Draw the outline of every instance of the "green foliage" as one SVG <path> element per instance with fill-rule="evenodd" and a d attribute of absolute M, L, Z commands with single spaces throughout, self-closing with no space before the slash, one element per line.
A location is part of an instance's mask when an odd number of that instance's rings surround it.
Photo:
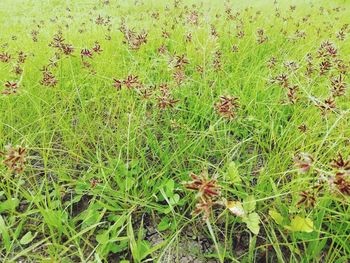
<path fill-rule="evenodd" d="M 203 262 L 213 259 L 223 262 L 345 262 L 350 258 L 350 211 L 347 191 L 350 127 L 349 60 L 350 14 L 348 1 L 287 1 L 196 1 L 124 1 L 104 0 L 44 1 L 0 0 L 0 262 L 181 262 L 186 255 Z M 185 186 L 191 172 L 198 174 L 205 169 L 218 186 L 206 222 L 196 213 L 200 196 L 188 193 Z M 66 54 L 52 42 L 60 31 L 64 44 L 71 44 L 74 50 L 71 56 Z M 130 75 L 138 77 L 139 86 L 127 87 L 126 80 Z M 135 39 L 128 39 L 123 31 L 123 25 L 136 34 Z M 331 69 L 321 73 L 322 62 L 331 62 Z M 334 47 L 336 54 L 326 56 L 321 44 L 330 50 Z M 26 149 L 24 160 L 15 150 L 20 146 Z M 139 44 L 132 42 L 142 38 L 143 30 L 147 35 L 145 43 Z M 180 85 L 174 76 L 182 72 L 185 77 Z M 92 52 L 92 58 L 80 54 L 85 48 Z M 189 61 L 183 65 L 176 62 L 182 55 Z M 101 46 L 102 52 L 92 51 L 97 42 Z M 52 77 L 57 81 L 55 86 L 46 85 Z M 287 74 L 288 86 L 280 79 Z M 11 90 L 11 83 L 17 83 L 17 88 Z M 342 153 L 343 164 L 337 160 Z"/>
<path fill-rule="evenodd" d="M 228 179 L 233 183 L 239 183 L 241 182 L 241 178 L 235 162 L 230 162 L 228 166 L 227 171 Z"/>

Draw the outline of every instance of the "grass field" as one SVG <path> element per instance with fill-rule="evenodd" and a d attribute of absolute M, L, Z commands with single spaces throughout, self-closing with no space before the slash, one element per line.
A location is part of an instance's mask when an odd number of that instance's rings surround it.
<path fill-rule="evenodd" d="M 0 262 L 302 262 L 349 262 L 350 252 L 350 94 L 348 90 L 350 66 L 350 1 L 201 1 L 37 0 L 0 0 Z"/>

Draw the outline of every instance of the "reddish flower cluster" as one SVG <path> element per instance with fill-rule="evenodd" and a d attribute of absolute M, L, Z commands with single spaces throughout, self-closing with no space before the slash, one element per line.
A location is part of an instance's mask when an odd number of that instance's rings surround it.
<path fill-rule="evenodd" d="M 276 83 L 282 87 L 284 88 L 288 88 L 289 86 L 289 78 L 287 74 L 282 73 L 282 74 L 279 75 L 271 79 L 271 83 Z"/>
<path fill-rule="evenodd" d="M 169 58 L 168 64 L 170 69 L 173 70 L 173 78 L 177 85 L 178 85 L 182 84 L 186 77 L 185 72 L 185 66 L 189 64 L 189 60 L 187 58 L 185 54 L 177 55 L 176 54 L 172 55 L 169 53 L 164 45 L 163 45 L 157 50 L 162 54 L 166 54 L 169 56 L 168 60 Z"/>
<path fill-rule="evenodd" d="M 292 85 L 294 86 L 289 86 L 288 89 L 287 95 L 288 99 L 291 104 L 295 104 L 296 103 L 298 99 L 297 94 L 298 90 L 298 86 L 296 85 Z"/>
<path fill-rule="evenodd" d="M 320 192 L 323 188 L 323 184 L 317 184 L 310 189 L 312 190 L 306 190 L 299 193 L 299 196 L 302 198 L 298 201 L 297 205 L 303 205 L 306 207 L 314 207 L 319 194 L 320 194 Z"/>
<path fill-rule="evenodd" d="M 324 189 L 324 183 L 328 182 L 330 186 L 332 191 L 336 193 L 345 195 L 350 196 L 350 159 L 344 159 L 342 154 L 340 152 L 337 158 L 333 159 L 330 164 L 330 166 L 333 170 L 334 175 L 330 176 L 327 180 L 326 178 L 319 169 L 315 168 L 314 171 L 316 175 L 321 173 L 320 179 L 314 185 L 310 190 L 304 190 L 299 194 L 301 198 L 297 204 L 299 205 L 303 204 L 307 207 L 312 207 L 315 205 L 317 198 Z M 297 158 L 296 164 L 300 172 L 304 173 L 310 170 L 314 162 L 313 158 L 308 154 L 303 154 Z"/>
<path fill-rule="evenodd" d="M 276 57 L 271 57 L 267 62 L 267 67 L 271 69 L 275 68 L 277 61 Z"/>
<path fill-rule="evenodd" d="M 337 159 L 333 159 L 330 165 L 334 170 L 335 168 L 335 175 L 332 179 L 333 184 L 334 184 L 339 191 L 341 193 L 350 196 L 350 159 L 344 160 L 344 159 L 341 153 L 338 153 L 338 157 Z"/>
<path fill-rule="evenodd" d="M 95 43 L 92 49 L 94 53 L 95 52 L 97 54 L 102 54 L 100 53 L 104 50 L 100 47 L 102 46 L 98 43 L 100 42 L 95 41 Z"/>
<path fill-rule="evenodd" d="M 193 181 L 185 183 L 185 187 L 190 190 L 196 191 L 196 198 L 197 202 L 196 207 L 193 214 L 199 214 L 203 213 L 204 219 L 208 219 L 212 208 L 215 203 L 214 199 L 221 195 L 220 191 L 221 187 L 218 184 L 216 180 L 212 179 L 208 179 L 208 175 L 206 171 L 203 171 L 199 176 L 193 173 L 189 174 Z"/>
<path fill-rule="evenodd" d="M 307 173 L 311 168 L 314 162 L 314 160 L 312 156 L 310 154 L 306 153 L 299 153 L 295 155 L 293 161 L 294 159 L 294 164 L 296 168 L 297 168 L 299 173 Z"/>
<path fill-rule="evenodd" d="M 331 97 L 326 99 L 325 99 L 323 103 L 321 102 L 319 102 L 315 105 L 321 110 L 322 114 L 322 115 L 326 115 L 327 113 L 332 111 L 336 109 L 336 107 L 335 100 Z"/>
<path fill-rule="evenodd" d="M 340 174 L 336 174 L 335 179 L 334 177 L 333 183 L 337 188 L 339 192 L 345 195 L 346 195 L 350 196 L 350 180 L 349 176 L 344 177 L 346 176 Z"/>
<path fill-rule="evenodd" d="M 325 58 L 336 57 L 337 55 L 337 49 L 334 44 L 328 41 L 323 41 L 325 42 L 322 42 L 317 52 L 318 54 L 318 58 Z"/>
<path fill-rule="evenodd" d="M 17 75 L 21 75 L 23 71 L 22 67 L 21 69 L 21 64 L 24 64 L 27 58 L 27 55 L 22 51 L 21 50 L 18 54 L 18 55 L 16 63 L 13 67 L 13 72 Z"/>
<path fill-rule="evenodd" d="M 264 29 L 258 29 L 257 32 L 257 42 L 260 44 L 262 44 L 268 40 L 268 38 L 265 34 L 265 33 Z"/>
<path fill-rule="evenodd" d="M 74 51 L 74 47 L 70 44 L 64 42 L 65 40 L 63 37 L 62 32 L 58 32 L 58 33 L 54 35 L 53 39 L 49 44 L 49 46 L 54 48 L 66 55 L 72 55 L 72 54 Z"/>
<path fill-rule="evenodd" d="M 214 52 L 213 62 L 213 66 L 215 71 L 220 71 L 222 69 L 222 65 L 221 61 L 222 53 L 220 50 L 218 50 Z"/>
<path fill-rule="evenodd" d="M 86 58 L 90 58 L 90 60 L 93 56 L 93 52 L 90 50 L 86 48 L 83 48 L 80 53 L 82 59 L 84 59 L 86 56 Z"/>
<path fill-rule="evenodd" d="M 0 53 L 0 61 L 4 63 L 8 63 L 11 59 L 11 55 L 5 52 L 4 53 Z"/>
<path fill-rule="evenodd" d="M 18 83 L 16 82 L 7 81 L 4 85 L 5 86 L 5 90 L 2 91 L 1 94 L 8 95 L 15 94 L 17 93 Z"/>
<path fill-rule="evenodd" d="M 158 48 L 158 53 L 160 54 L 164 54 L 168 53 L 168 51 L 167 47 L 163 44 Z"/>
<path fill-rule="evenodd" d="M 42 71 L 42 78 L 40 82 L 43 86 L 51 87 L 55 87 L 56 86 L 58 82 L 56 78 L 51 71 L 47 70 L 49 69 L 45 67 Z"/>
<path fill-rule="evenodd" d="M 175 65 L 174 67 L 180 70 L 183 70 L 185 65 L 188 64 L 189 64 L 189 60 L 186 58 L 185 54 L 181 54 L 183 55 L 175 55 Z"/>
<path fill-rule="evenodd" d="M 111 17 L 110 16 L 104 17 L 101 16 L 101 15 L 97 15 L 99 16 L 95 19 L 95 23 L 98 25 L 106 26 L 110 25 L 111 21 Z"/>
<path fill-rule="evenodd" d="M 92 189 L 96 187 L 101 181 L 97 179 L 93 178 L 90 180 L 90 188 L 92 188 Z"/>
<path fill-rule="evenodd" d="M 171 94 L 167 86 L 168 85 L 162 85 L 160 88 L 160 95 L 157 97 L 158 103 L 159 108 L 163 110 L 167 108 L 173 108 L 175 105 L 179 100 L 175 100 Z"/>
<path fill-rule="evenodd" d="M 173 78 L 177 85 L 181 85 L 184 81 L 186 77 L 186 76 L 183 70 L 175 70 L 173 74 Z"/>
<path fill-rule="evenodd" d="M 122 89 L 123 84 L 126 88 L 131 89 L 139 88 L 143 85 L 142 84 L 139 80 L 138 76 L 130 74 L 124 80 L 120 80 L 115 78 L 113 78 L 113 87 L 114 87 L 118 90 Z"/>
<path fill-rule="evenodd" d="M 350 160 L 344 160 L 344 159 L 341 153 L 338 153 L 338 158 L 331 161 L 331 167 L 332 167 L 339 170 L 338 172 L 339 174 L 339 172 L 343 174 L 346 173 L 350 173 Z"/>
<path fill-rule="evenodd" d="M 7 166 L 9 171 L 14 172 L 17 174 L 21 173 L 25 169 L 26 159 L 26 148 L 25 148 L 21 146 L 14 147 L 10 146 L 7 146 L 5 152 L 0 152 L 0 156 L 1 155 L 5 156 L 5 160 L 4 158 L 3 163 Z"/>
<path fill-rule="evenodd" d="M 147 43 L 148 32 L 142 31 L 139 33 L 134 32 L 136 31 L 131 30 L 126 26 L 125 21 L 122 21 L 121 25 L 119 29 L 123 34 L 124 35 L 124 39 L 123 43 L 128 44 L 129 47 L 134 50 L 138 50 L 141 46 L 142 45 Z"/>
<path fill-rule="evenodd" d="M 344 76 L 341 74 L 337 77 L 333 77 L 331 80 L 331 92 L 333 97 L 339 97 L 345 95 L 346 89 L 346 84 L 344 80 Z"/>
<path fill-rule="evenodd" d="M 219 102 L 215 104 L 216 111 L 222 116 L 225 118 L 229 119 L 233 119 L 236 115 L 236 112 L 237 110 L 240 106 L 238 102 L 238 97 L 222 96 L 220 96 L 220 98 Z"/>
<path fill-rule="evenodd" d="M 138 78 L 138 76 L 130 75 L 129 74 L 125 80 L 123 80 L 123 84 L 129 89 L 138 87 L 139 85 L 140 87 L 140 82 Z"/>
<path fill-rule="evenodd" d="M 33 42 L 38 42 L 38 39 L 39 31 L 35 30 L 32 30 L 31 33 L 32 38 Z"/>
<path fill-rule="evenodd" d="M 310 85 L 314 78 L 312 78 L 315 72 L 318 72 L 320 78 L 328 78 L 330 84 L 329 87 L 329 96 L 325 98 L 316 98 L 311 94 L 306 94 L 305 98 L 320 109 L 322 115 L 324 116 L 331 112 L 338 113 L 336 98 L 346 95 L 347 84 L 345 79 L 349 70 L 349 65 L 343 59 L 339 58 L 339 53 L 335 44 L 329 41 L 323 41 L 315 52 L 317 54 L 307 53 L 305 56 L 305 64 L 301 65 L 295 61 L 285 61 L 283 64 L 287 71 L 270 78 L 272 83 L 287 89 L 287 94 L 288 100 L 291 104 L 295 104 L 302 98 L 302 94 L 305 90 L 301 90 L 297 87 L 305 86 L 303 75 L 300 79 L 299 69 L 304 67 L 305 71 L 302 72 L 308 77 L 306 80 Z M 267 65 L 271 73 L 276 67 L 276 60 L 273 56 L 268 62 Z M 298 85 L 293 84 L 295 78 L 299 82 Z"/>
<path fill-rule="evenodd" d="M 307 127 L 305 124 L 302 124 L 298 126 L 299 131 L 303 133 L 306 133 L 308 128 Z"/>

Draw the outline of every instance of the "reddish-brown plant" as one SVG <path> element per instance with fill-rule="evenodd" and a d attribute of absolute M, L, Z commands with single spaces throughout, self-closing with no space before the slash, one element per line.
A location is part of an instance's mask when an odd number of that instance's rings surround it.
<path fill-rule="evenodd" d="M 296 154 L 293 159 L 294 163 L 294 165 L 298 170 L 299 173 L 307 173 L 311 168 L 313 166 L 314 160 L 312 156 L 310 154 L 301 152 L 301 153 Z"/>
<path fill-rule="evenodd" d="M 1 155 L 5 156 L 5 160 L 4 158 L 3 163 L 7 167 L 9 171 L 14 172 L 17 174 L 21 173 L 25 169 L 26 159 L 26 148 L 21 146 L 13 147 L 9 145 L 9 146 L 6 147 L 6 151 L 4 152 L 0 152 Z"/>
<path fill-rule="evenodd" d="M 237 110 L 240 106 L 238 102 L 238 97 L 224 96 L 220 96 L 220 100 L 215 105 L 216 110 L 218 113 L 219 114 L 225 118 L 229 119 L 233 119 L 236 115 L 236 112 Z"/>
<path fill-rule="evenodd" d="M 199 214 L 203 213 L 203 216 L 205 220 L 209 217 L 211 211 L 214 204 L 215 199 L 221 195 L 220 191 L 221 187 L 218 184 L 217 180 L 213 179 L 209 179 L 207 171 L 203 171 L 199 176 L 193 173 L 190 174 L 192 181 L 185 183 L 185 187 L 188 189 L 196 192 L 196 198 L 197 202 L 196 207 L 194 211 L 195 214 Z"/>

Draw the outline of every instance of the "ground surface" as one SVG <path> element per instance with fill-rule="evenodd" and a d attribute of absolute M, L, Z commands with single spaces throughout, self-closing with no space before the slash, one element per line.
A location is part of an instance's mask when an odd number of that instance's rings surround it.
<path fill-rule="evenodd" d="M 178 1 L 55 0 L 49 1 L 1 0 L 0 5 L 0 159 L 0 262 L 347 262 L 350 256 L 350 160 L 350 93 L 348 89 L 350 64 L 350 6 L 347 1 Z"/>

